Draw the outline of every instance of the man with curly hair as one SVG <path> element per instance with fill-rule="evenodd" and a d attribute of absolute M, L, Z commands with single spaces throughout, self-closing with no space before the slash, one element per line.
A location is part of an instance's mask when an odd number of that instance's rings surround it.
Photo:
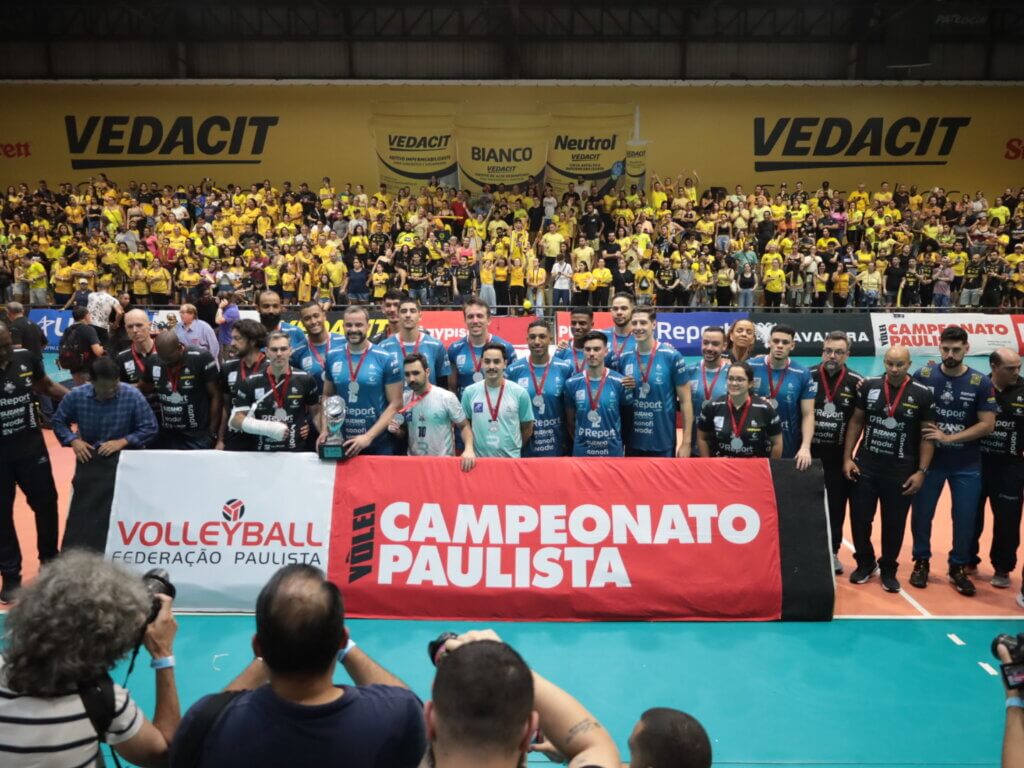
<path fill-rule="evenodd" d="M 7 768 L 33 767 L 64 768 L 99 765 L 99 736 L 88 716 L 80 688 L 100 685 L 112 668 L 135 647 L 141 637 L 151 656 L 156 678 L 156 707 L 152 723 L 141 712 L 127 690 L 112 684 L 112 719 L 103 736 L 118 754 L 138 767 L 165 765 L 169 747 L 180 720 L 180 709 L 174 674 L 173 642 L 177 629 L 169 597 L 157 596 L 161 603 L 156 619 L 147 625 L 153 601 L 139 576 L 104 561 L 100 556 L 72 550 L 43 568 L 37 580 L 22 589 L 17 603 L 6 616 L 0 671 L 0 762 Z"/>

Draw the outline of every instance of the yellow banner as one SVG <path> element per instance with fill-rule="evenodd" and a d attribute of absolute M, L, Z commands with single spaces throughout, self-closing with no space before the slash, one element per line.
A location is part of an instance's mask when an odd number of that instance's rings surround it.
<path fill-rule="evenodd" d="M 473 190 L 486 183 L 520 184 L 530 178 L 552 182 L 558 192 L 580 181 L 587 188 L 649 183 L 655 170 L 660 176 L 699 173 L 702 187 L 804 182 L 811 190 L 828 178 L 836 190 L 848 190 L 861 181 L 873 187 L 883 180 L 971 193 L 980 189 L 991 195 L 1021 184 L 1024 155 L 1024 102 L 1021 87 L 972 85 L 658 85 L 262 84 L 210 85 L 170 84 L 0 83 L 4 117 L 0 131 L 0 165 L 3 184 L 82 182 L 101 172 L 118 182 L 196 183 L 209 176 L 221 184 L 270 180 L 316 183 L 326 174 L 335 182 L 421 186 L 432 177 Z"/>

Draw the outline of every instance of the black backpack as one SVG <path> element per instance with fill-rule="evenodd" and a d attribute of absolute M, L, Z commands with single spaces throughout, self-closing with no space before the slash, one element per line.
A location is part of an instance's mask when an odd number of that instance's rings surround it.
<path fill-rule="evenodd" d="M 61 369 L 74 373 L 83 370 L 87 364 L 91 353 L 82 350 L 79 338 L 78 324 L 72 324 L 61 337 L 58 349 L 58 364 Z"/>

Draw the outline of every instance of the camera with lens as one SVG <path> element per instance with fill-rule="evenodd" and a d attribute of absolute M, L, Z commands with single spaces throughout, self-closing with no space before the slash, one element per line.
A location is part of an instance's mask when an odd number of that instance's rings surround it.
<path fill-rule="evenodd" d="M 142 578 L 144 584 L 152 599 L 152 603 L 146 623 L 148 625 L 155 621 L 160 611 L 162 604 L 157 595 L 166 595 L 173 600 L 176 596 L 176 590 L 167 571 L 161 568 L 154 568 L 145 573 Z"/>
<path fill-rule="evenodd" d="M 1001 665 L 1001 670 L 1005 686 L 1009 689 L 1017 689 L 1024 688 L 1024 632 L 1015 636 L 1004 634 L 1000 634 L 993 639 L 991 648 L 993 656 L 999 660 L 998 650 L 1000 646 L 1004 647 L 1010 655 L 1011 661 Z"/>

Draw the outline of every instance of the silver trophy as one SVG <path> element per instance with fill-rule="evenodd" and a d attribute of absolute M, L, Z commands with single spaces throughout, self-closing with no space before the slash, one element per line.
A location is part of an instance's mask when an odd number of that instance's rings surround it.
<path fill-rule="evenodd" d="M 323 442 L 318 446 L 318 454 L 321 459 L 335 461 L 343 459 L 345 455 L 344 444 L 344 436 L 342 430 L 346 414 L 346 404 L 342 396 L 334 395 L 326 399 L 323 405 L 327 434 Z"/>

